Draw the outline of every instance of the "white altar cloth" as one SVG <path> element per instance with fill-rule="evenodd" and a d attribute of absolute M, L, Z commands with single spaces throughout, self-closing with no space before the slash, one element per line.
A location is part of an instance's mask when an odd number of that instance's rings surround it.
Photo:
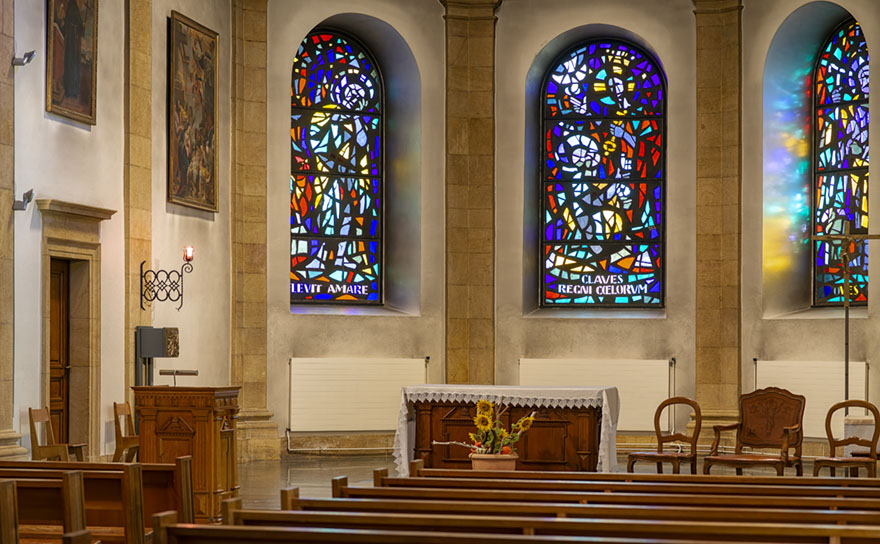
<path fill-rule="evenodd" d="M 620 407 L 617 387 L 536 387 L 436 384 L 402 387 L 400 409 L 394 443 L 393 458 L 399 475 L 408 476 L 409 462 L 412 458 L 415 442 L 415 418 L 413 410 L 413 403 L 428 401 L 465 402 L 475 403 L 480 399 L 516 406 L 531 406 L 557 408 L 573 408 L 596 407 L 601 408 L 600 439 L 597 471 L 612 472 L 616 469 L 616 430 Z"/>

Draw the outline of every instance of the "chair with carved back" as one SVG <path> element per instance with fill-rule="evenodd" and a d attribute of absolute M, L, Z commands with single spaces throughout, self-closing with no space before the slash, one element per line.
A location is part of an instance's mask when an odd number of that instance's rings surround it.
<path fill-rule="evenodd" d="M 29 409 L 29 414 L 31 437 L 32 460 L 52 460 L 69 461 L 71 452 L 77 461 L 84 462 L 84 452 L 87 444 L 56 444 L 49 409 L 45 407 L 41 409 Z M 41 422 L 45 430 L 45 444 L 40 443 L 40 434 L 37 427 Z"/>
<path fill-rule="evenodd" d="M 704 474 L 710 474 L 710 467 L 717 464 L 735 467 L 737 475 L 742 475 L 743 468 L 759 467 L 763 466 L 775 468 L 778 475 L 783 476 L 785 467 L 794 467 L 798 476 L 804 474 L 801 456 L 803 437 L 803 418 L 805 406 L 805 397 L 781 388 L 768 387 L 740 396 L 739 405 L 739 422 L 727 425 L 715 425 L 713 428 L 715 435 L 711 451 L 704 459 L 703 470 Z M 721 433 L 725 431 L 736 431 L 735 453 L 731 454 L 719 455 L 718 451 L 721 439 Z M 778 453 L 743 453 L 743 447 L 779 449 Z"/>
<path fill-rule="evenodd" d="M 855 478 L 858 474 L 858 469 L 862 467 L 866 468 L 869 478 L 876 478 L 877 448 L 878 441 L 880 437 L 880 412 L 874 404 L 860 400 L 849 400 L 834 404 L 829 410 L 826 416 L 825 426 L 830 448 L 830 457 L 817 457 L 814 463 L 814 476 L 818 476 L 821 469 L 827 466 L 830 470 L 830 476 L 835 477 L 835 468 L 847 468 L 850 476 Z M 874 421 L 874 431 L 871 439 L 854 436 L 844 438 L 839 440 L 834 438 L 832 430 L 832 418 L 835 412 L 849 407 L 865 409 L 872 414 Z M 855 445 L 868 448 L 867 452 L 863 455 L 849 457 L 845 456 L 836 457 L 836 448 L 848 445 Z"/>
<path fill-rule="evenodd" d="M 700 407 L 697 402 L 686 397 L 673 397 L 663 401 L 658 407 L 654 416 L 654 427 L 658 443 L 656 452 L 633 452 L 628 455 L 628 472 L 633 472 L 635 463 L 641 461 L 656 462 L 658 473 L 663 473 L 662 462 L 671 462 L 673 474 L 680 474 L 680 463 L 691 464 L 691 474 L 696 474 L 697 464 L 697 443 L 700 433 L 702 420 Z M 663 436 L 660 426 L 661 413 L 668 407 L 677 404 L 683 404 L 691 407 L 694 412 L 694 427 L 692 435 L 677 433 Z M 689 447 L 689 452 L 664 450 L 664 444 L 676 441 L 685 442 Z"/>
<path fill-rule="evenodd" d="M 139 451 L 139 436 L 134 434 L 135 430 L 131 409 L 128 402 L 122 403 L 113 402 L 114 418 L 114 422 L 116 441 L 116 448 L 114 454 L 113 461 L 118 462 L 124 460 L 126 462 L 133 462 Z"/>

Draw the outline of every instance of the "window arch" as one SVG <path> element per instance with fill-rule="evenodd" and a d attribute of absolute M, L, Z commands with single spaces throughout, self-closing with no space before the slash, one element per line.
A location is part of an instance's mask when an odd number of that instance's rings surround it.
<path fill-rule="evenodd" d="M 291 207 L 290 218 L 291 240 L 290 303 L 382 304 L 383 298 L 384 118 L 384 99 L 381 73 L 370 52 L 352 37 L 333 29 L 315 29 L 301 44 L 293 62 L 291 93 Z"/>
<path fill-rule="evenodd" d="M 815 96 L 814 100 L 813 209 L 813 233 L 819 236 L 826 234 L 842 234 L 848 224 L 851 233 L 868 234 L 868 176 L 869 154 L 868 137 L 869 115 L 868 105 L 869 69 L 868 49 L 859 24 L 853 19 L 845 22 L 834 31 L 821 49 L 814 71 Z M 844 281 L 840 259 L 840 243 L 813 242 L 814 304 L 818 306 L 838 306 L 843 304 Z M 851 302 L 855 305 L 867 305 L 868 263 L 867 241 L 855 244 L 849 265 L 851 276 Z"/>
<path fill-rule="evenodd" d="M 601 39 L 579 44 L 558 57 L 544 78 L 541 95 L 541 169 L 540 304 L 546 307 L 662 307 L 664 303 L 663 257 L 664 253 L 665 113 L 666 81 L 657 61 L 641 48 L 617 39 Z"/>

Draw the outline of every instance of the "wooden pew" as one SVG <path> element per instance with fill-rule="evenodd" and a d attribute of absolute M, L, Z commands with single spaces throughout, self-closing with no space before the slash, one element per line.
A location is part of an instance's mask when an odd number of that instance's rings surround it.
<path fill-rule="evenodd" d="M 175 464 L 142 464 L 143 514 L 145 522 L 149 523 L 154 514 L 169 510 L 177 510 L 180 521 L 190 523 L 194 521 L 193 504 L 193 491 L 192 460 L 190 456 L 178 458 Z M 122 472 L 127 463 L 90 463 L 47 461 L 0 461 L 0 471 L 5 469 L 26 470 L 55 470 L 62 471 L 73 470 Z M 100 500 L 101 494 L 90 486 L 87 479 L 85 488 L 87 509 L 91 503 Z"/>
<path fill-rule="evenodd" d="M 501 534 L 546 535 L 579 535 L 601 537 L 662 538 L 701 541 L 751 542 L 757 540 L 780 542 L 822 542 L 875 543 L 880 541 L 880 526 L 867 526 L 859 525 L 770 523 L 753 521 L 713 522 L 686 520 L 565 518 L 470 514 L 464 515 L 413 513 L 342 512 L 337 511 L 315 512 L 293 511 L 241 511 L 234 506 L 239 500 L 226 501 L 229 518 L 238 525 L 269 527 L 320 527 L 338 529 L 350 529 L 466 533 L 487 532 Z"/>
<path fill-rule="evenodd" d="M 55 522 L 45 520 L 58 515 L 58 501 L 52 499 L 51 490 L 68 481 L 75 474 L 79 487 L 77 504 L 78 510 L 72 513 L 64 512 L 63 532 L 71 532 L 89 528 L 95 537 L 105 542 L 117 542 L 129 544 L 144 544 L 146 526 L 143 517 L 143 499 L 141 466 L 128 464 L 120 471 L 86 471 L 68 472 L 56 470 L 17 469 L 0 469 L 0 479 L 15 479 L 17 483 L 20 533 L 26 535 L 24 525 L 35 526 L 46 525 L 49 529 L 27 529 L 35 532 L 33 538 L 38 538 L 41 533 L 58 533 L 56 540 L 61 534 Z M 66 521 L 70 515 L 82 518 L 83 524 L 73 524 Z M 89 489 L 90 501 L 86 501 L 84 489 Z"/>
<path fill-rule="evenodd" d="M 300 498 L 297 488 L 282 489 L 280 510 L 316 512 L 330 511 L 350 512 L 446 514 L 468 515 L 466 514 L 575 518 L 593 517 L 598 518 L 715 521 L 756 521 L 780 523 L 815 524 L 835 524 L 880 525 L 880 510 L 871 511 L 816 509 L 768 508 L 749 507 L 732 509 L 708 505 L 694 506 L 675 506 L 653 505 L 648 508 L 639 505 L 617 504 L 604 505 L 594 504 L 466 501 L 445 500 L 415 501 L 388 499 L 324 499 Z M 224 521 L 238 515 L 244 521 L 252 511 L 239 509 L 237 499 L 223 501 L 230 509 L 228 518 L 224 509 Z"/>
<path fill-rule="evenodd" d="M 393 487 L 353 487 L 348 485 L 347 477 L 342 476 L 331 480 L 332 497 L 339 498 L 386 499 L 391 498 L 410 501 L 457 500 L 506 502 L 538 502 L 598 504 L 704 506 L 708 504 L 728 508 L 742 508 L 746 507 L 851 510 L 879 510 L 880 501 L 870 498 L 858 498 L 823 496 L 818 497 L 739 495 L 631 493 L 623 492 L 608 493 L 600 492 L 520 490 L 467 488 Z"/>
<path fill-rule="evenodd" d="M 20 538 L 30 541 L 60 540 L 63 534 L 86 530 L 86 518 L 84 506 L 83 481 L 82 473 L 71 471 L 63 474 L 61 478 L 51 479 L 34 479 L 14 480 L 16 496 L 18 533 Z"/>
<path fill-rule="evenodd" d="M 448 544 L 454 539 L 463 542 L 477 542 L 489 544 L 515 543 L 532 544 L 604 543 L 611 544 L 695 544 L 693 539 L 634 538 L 575 536 L 556 536 L 477 533 L 456 533 L 394 530 L 368 530 L 298 527 L 268 527 L 214 526 L 178 524 L 174 512 L 167 512 L 153 517 L 154 544 L 261 544 L 273 542 L 283 542 L 339 544 Z M 813 542 L 830 542 L 826 539 L 818 539 Z M 751 544 L 762 544 L 753 539 Z"/>
<path fill-rule="evenodd" d="M 410 461 L 410 477 L 472 478 L 477 479 L 513 479 L 621 482 L 670 482 L 694 484 L 720 484 L 733 483 L 749 485 L 784 485 L 801 486 L 830 485 L 844 487 L 880 487 L 880 479 L 862 478 L 847 478 L 775 476 L 758 476 L 667 474 L 613 472 L 609 473 L 589 472 L 545 471 L 480 471 L 457 469 L 446 469 L 424 468 L 422 460 Z"/>
<path fill-rule="evenodd" d="M 18 511 L 15 481 L 11 480 L 0 480 L 0 544 L 18 544 Z"/>
<path fill-rule="evenodd" d="M 832 485 L 795 486 L 783 485 L 749 485 L 736 480 L 726 483 L 707 483 L 698 485 L 686 483 L 670 482 L 636 482 L 614 481 L 558 480 L 502 479 L 442 478 L 387 477 L 387 469 L 375 469 L 374 474 L 374 485 L 380 487 L 465 488 L 477 488 L 486 489 L 552 491 L 589 492 L 614 493 L 618 492 L 664 494 L 708 494 L 715 495 L 821 497 L 843 497 L 880 499 L 880 487 L 843 487 Z"/>

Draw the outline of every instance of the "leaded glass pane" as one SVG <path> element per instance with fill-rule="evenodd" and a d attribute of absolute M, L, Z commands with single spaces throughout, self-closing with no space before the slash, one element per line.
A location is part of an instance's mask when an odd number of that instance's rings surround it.
<path fill-rule="evenodd" d="M 383 149 L 384 137 L 382 83 L 378 68 L 367 51 L 353 39 L 335 31 L 318 30 L 312 33 L 302 42 L 293 63 L 291 94 L 291 213 L 290 217 L 291 241 L 290 298 L 292 303 L 310 303 L 378 304 L 382 302 L 383 170 Z"/>
<path fill-rule="evenodd" d="M 540 301 L 542 306 L 662 307 L 663 290 L 665 141 L 664 123 L 665 79 L 656 61 L 638 47 L 616 40 L 598 40 L 575 47 L 557 60 L 546 75 L 543 97 L 542 148 L 542 209 Z"/>
<path fill-rule="evenodd" d="M 662 189 L 660 183 L 592 183 L 556 183 L 545 184 L 545 203 L 544 236 L 547 241 L 589 240 L 594 241 L 633 240 L 655 240 L 660 238 Z"/>
<path fill-rule="evenodd" d="M 614 40 L 603 40 L 589 43 L 568 53 L 551 70 L 547 78 L 545 97 L 545 116 L 588 116 L 609 117 L 632 116 L 662 116 L 665 97 L 664 79 L 652 58 L 634 46 Z"/>
<path fill-rule="evenodd" d="M 662 303 L 662 286 L 660 282 L 660 272 L 662 250 L 659 244 L 641 245 L 615 244 L 569 245 L 547 244 L 543 247 L 545 282 L 544 297 L 558 305 L 586 304 L 591 305 L 635 305 L 650 306 Z"/>
<path fill-rule="evenodd" d="M 867 102 L 869 86 L 869 55 L 860 27 L 856 21 L 848 21 L 833 33 L 821 51 L 815 70 L 815 158 L 813 192 L 813 233 L 818 236 L 829 234 L 842 234 L 848 229 L 853 234 L 866 234 L 868 230 L 868 184 L 869 148 L 868 135 L 870 116 Z M 812 245 L 814 264 L 814 305 L 842 305 L 844 301 L 844 278 L 840 242 L 815 241 Z M 853 253 L 849 261 L 851 286 L 850 301 L 858 305 L 867 304 L 868 260 L 867 241 L 851 245 Z"/>
<path fill-rule="evenodd" d="M 558 122 L 550 126 L 545 140 L 547 156 L 546 163 L 547 179 L 587 179 L 591 178 L 606 179 L 660 179 L 662 175 L 662 123 L 652 119 L 618 121 L 592 120 L 578 121 L 567 120 Z"/>
<path fill-rule="evenodd" d="M 852 21 L 833 33 L 819 57 L 815 76 L 817 105 L 834 104 L 854 101 L 867 100 L 869 93 L 869 62 L 868 49 L 859 24 Z"/>

